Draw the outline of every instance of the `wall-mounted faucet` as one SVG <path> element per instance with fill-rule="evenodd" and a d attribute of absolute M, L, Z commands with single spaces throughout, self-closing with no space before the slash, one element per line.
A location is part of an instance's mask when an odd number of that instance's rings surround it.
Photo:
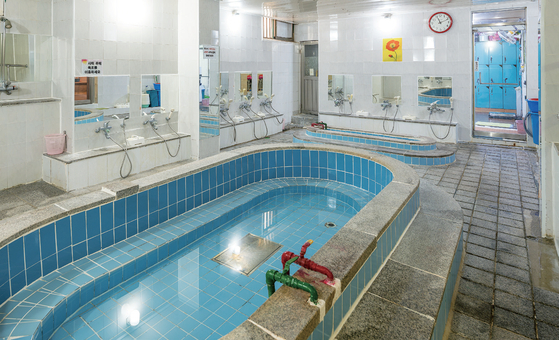
<path fill-rule="evenodd" d="M 110 135 L 109 134 L 112 127 L 110 126 L 108 121 L 104 122 L 104 123 L 102 127 L 98 127 L 95 131 L 97 133 L 101 132 L 102 131 L 104 132 L 106 139 L 110 139 Z"/>
<path fill-rule="evenodd" d="M 443 109 L 438 108 L 438 104 L 436 103 L 440 102 L 438 100 L 430 104 L 430 106 L 426 109 L 431 112 L 429 114 L 438 113 L 436 112 L 441 113 L 446 111 Z"/>
<path fill-rule="evenodd" d="M 157 120 L 156 120 L 154 115 L 151 115 L 150 119 L 144 121 L 143 125 L 147 125 L 149 123 L 152 127 L 153 129 L 157 130 L 158 128 L 157 124 Z"/>
<path fill-rule="evenodd" d="M 391 103 L 387 100 L 384 101 L 380 104 L 382 108 L 383 111 L 388 109 L 392 107 L 392 103 Z"/>

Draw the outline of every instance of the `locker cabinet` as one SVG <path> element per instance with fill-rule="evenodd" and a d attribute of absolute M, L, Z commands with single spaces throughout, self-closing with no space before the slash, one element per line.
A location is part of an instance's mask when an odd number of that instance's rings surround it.
<path fill-rule="evenodd" d="M 490 86 L 490 92 L 489 101 L 490 103 L 489 108 L 494 109 L 503 109 L 503 87 L 498 85 L 494 85 Z"/>
<path fill-rule="evenodd" d="M 515 110 L 516 108 L 516 93 L 515 86 L 504 86 L 503 91 L 503 107 L 504 109 Z"/>
<path fill-rule="evenodd" d="M 475 44 L 476 58 L 475 60 L 479 62 L 481 64 L 489 64 L 489 51 L 488 46 L 486 42 L 476 42 Z"/>
<path fill-rule="evenodd" d="M 489 86 L 483 85 L 481 86 L 477 86 L 476 91 L 476 103 L 475 107 L 482 108 L 489 108 Z"/>
<path fill-rule="evenodd" d="M 498 84 L 503 83 L 503 66 L 501 65 L 495 65 L 491 64 L 492 65 L 489 65 L 490 83 L 496 83 Z"/>
<path fill-rule="evenodd" d="M 492 42 L 488 42 L 489 46 L 489 64 L 495 65 L 499 65 L 503 64 L 503 54 L 502 43 L 493 41 Z"/>
<path fill-rule="evenodd" d="M 519 63 L 518 56 L 518 41 L 516 44 L 512 44 L 505 42 L 502 43 L 503 51 L 503 64 L 514 65 Z"/>
<path fill-rule="evenodd" d="M 518 80 L 519 76 L 518 72 L 517 65 L 509 65 L 505 64 L 504 66 L 503 64 L 503 83 L 510 84 L 518 84 L 519 82 Z"/>

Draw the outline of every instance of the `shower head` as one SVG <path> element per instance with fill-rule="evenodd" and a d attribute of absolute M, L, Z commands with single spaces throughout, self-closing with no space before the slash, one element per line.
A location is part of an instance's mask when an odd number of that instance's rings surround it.
<path fill-rule="evenodd" d="M 2 21 L 5 23 L 5 27 L 6 29 L 10 29 L 12 28 L 12 24 L 10 20 L 3 16 L 0 19 Z"/>

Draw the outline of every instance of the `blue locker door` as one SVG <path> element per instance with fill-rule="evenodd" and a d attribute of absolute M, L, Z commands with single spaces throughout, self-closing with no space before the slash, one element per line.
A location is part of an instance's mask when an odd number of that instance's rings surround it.
<path fill-rule="evenodd" d="M 475 61 L 477 61 L 481 64 L 489 64 L 489 51 L 487 42 L 476 42 L 475 45 Z"/>
<path fill-rule="evenodd" d="M 503 52 L 502 43 L 500 42 L 490 42 L 489 47 L 489 64 L 498 65 L 504 64 L 503 63 Z"/>
<path fill-rule="evenodd" d="M 519 64 L 518 59 L 517 50 L 518 52 L 518 43 L 514 44 L 510 44 L 506 42 L 502 42 L 503 50 L 503 64 L 511 64 L 509 65 Z"/>
<path fill-rule="evenodd" d="M 478 86 L 476 96 L 476 107 L 479 108 L 489 108 L 489 86 Z"/>
<path fill-rule="evenodd" d="M 490 83 L 490 78 L 489 65 L 485 64 L 481 64 L 480 63 L 479 68 L 481 74 L 481 78 L 480 79 L 482 84 L 486 84 Z"/>
<path fill-rule="evenodd" d="M 490 65 L 489 68 L 490 82 L 493 83 L 500 84 L 498 83 L 503 83 L 503 66 L 501 65 Z"/>
<path fill-rule="evenodd" d="M 519 83 L 518 78 L 519 77 L 518 72 L 517 65 L 503 65 L 503 83 L 510 84 L 517 84 Z"/>
<path fill-rule="evenodd" d="M 490 106 L 488 106 L 492 109 L 503 109 L 503 90 L 502 86 L 494 85 L 490 87 L 490 96 L 489 100 Z"/>
<path fill-rule="evenodd" d="M 503 93 L 503 108 L 505 109 L 512 110 L 516 110 L 516 91 L 514 86 L 504 86 Z"/>

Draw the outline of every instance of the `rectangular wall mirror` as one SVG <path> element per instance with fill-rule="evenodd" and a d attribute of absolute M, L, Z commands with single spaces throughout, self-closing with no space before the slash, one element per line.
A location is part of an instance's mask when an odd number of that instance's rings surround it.
<path fill-rule="evenodd" d="M 235 94 L 234 101 L 240 101 L 244 100 L 245 95 L 249 101 L 252 97 L 252 73 L 249 71 L 242 71 L 240 72 L 235 72 L 234 79 L 235 83 L 234 86 Z"/>
<path fill-rule="evenodd" d="M 159 112 L 161 107 L 163 107 L 162 99 L 161 94 L 162 89 L 161 86 L 161 75 L 142 75 L 141 81 L 141 85 L 142 111 L 148 113 L 154 113 Z"/>
<path fill-rule="evenodd" d="M 396 102 L 396 98 L 399 97 L 401 98 L 401 76 L 372 76 L 372 97 L 373 103 L 381 103 L 385 101 L 391 102 Z"/>
<path fill-rule="evenodd" d="M 349 96 L 353 95 L 353 75 L 328 75 L 328 100 L 333 101 L 337 99 L 348 99 L 348 95 Z"/>
<path fill-rule="evenodd" d="M 221 72 L 220 75 L 220 98 L 221 102 L 225 101 L 226 104 L 229 100 L 229 73 L 227 72 Z"/>
<path fill-rule="evenodd" d="M 264 94 L 268 95 L 270 97 L 272 94 L 272 72 L 270 71 L 260 71 L 257 73 L 258 77 L 257 98 L 261 99 L 265 97 Z"/>
<path fill-rule="evenodd" d="M 110 119 L 121 119 L 129 114 L 130 109 L 129 96 L 129 76 L 101 76 L 97 77 L 75 77 L 75 103 L 74 108 L 75 124 L 83 124 L 93 122 L 97 122 Z"/>
<path fill-rule="evenodd" d="M 31 82 L 48 81 L 52 79 L 52 46 L 51 37 L 37 35 L 19 34 L 15 34 L 7 33 L 5 41 L 5 79 L 14 82 Z M 2 33 L 2 40 L 4 35 Z"/>
<path fill-rule="evenodd" d="M 451 107 L 450 99 L 452 96 L 452 77 L 445 77 L 423 76 L 418 78 L 418 106 L 428 106 L 437 101 L 437 105 L 443 107 Z"/>

